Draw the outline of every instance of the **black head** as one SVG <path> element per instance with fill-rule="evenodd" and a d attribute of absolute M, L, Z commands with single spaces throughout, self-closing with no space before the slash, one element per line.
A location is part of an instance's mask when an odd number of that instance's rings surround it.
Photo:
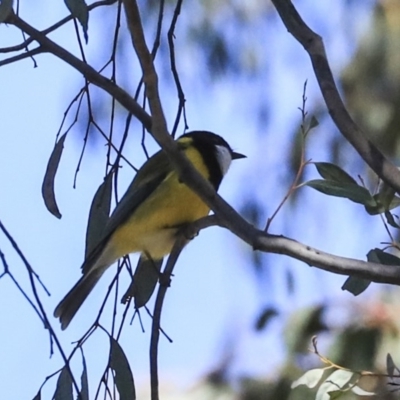
<path fill-rule="evenodd" d="M 239 153 L 234 152 L 228 143 L 220 136 L 208 131 L 193 131 L 181 136 L 178 140 L 186 138 L 191 139 L 193 144 L 200 152 L 209 170 L 210 176 L 210 181 L 214 186 L 216 190 L 217 190 L 223 177 L 227 171 L 232 160 L 246 157 Z"/>

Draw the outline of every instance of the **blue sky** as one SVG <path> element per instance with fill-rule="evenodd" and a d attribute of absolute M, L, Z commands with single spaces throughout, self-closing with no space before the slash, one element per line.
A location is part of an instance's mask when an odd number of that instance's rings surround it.
<path fill-rule="evenodd" d="M 268 257 L 268 264 L 275 269 L 291 268 L 298 283 L 296 295 L 289 300 L 284 290 L 284 274 L 269 274 L 272 280 L 263 287 L 249 271 L 249 247 L 224 230 L 213 228 L 202 232 L 184 251 L 175 270 L 175 275 L 164 305 L 162 325 L 174 342 L 170 344 L 162 338 L 160 345 L 160 380 L 186 388 L 215 366 L 230 345 L 236 350 L 231 374 L 235 377 L 245 374 L 271 375 L 284 356 L 283 344 L 279 339 L 285 319 L 293 310 L 293 302 L 300 306 L 334 298 L 339 302 L 349 301 L 351 295 L 340 290 L 343 278 L 316 271 L 298 262 L 276 256 Z M 82 135 L 75 129 L 68 135 L 56 181 L 56 195 L 63 218 L 59 221 L 47 212 L 41 197 L 42 180 L 64 109 L 80 84 L 80 78 L 72 69 L 49 54 L 37 56 L 38 69 L 28 60 L 0 68 L 1 105 L 0 178 L 3 194 L 0 200 L 0 217 L 52 294 L 49 298 L 39 292 L 49 316 L 60 299 L 78 279 L 83 256 L 85 231 L 90 202 L 103 177 L 105 148 L 101 140 L 86 153 L 78 179 L 77 190 L 72 188 L 74 173 L 79 156 Z M 211 130 L 224 136 L 235 149 L 246 154 L 248 158 L 233 164 L 220 190 L 220 194 L 235 207 L 239 207 L 249 193 L 273 210 L 286 190 L 282 184 L 286 175 L 282 157 L 298 118 L 304 81 L 308 79 L 308 95 L 310 103 L 321 100 L 308 58 L 302 49 L 286 31 L 278 19 L 268 24 L 260 24 L 259 33 L 267 70 L 256 83 L 245 77 L 232 81 L 222 79 L 211 86 L 196 81 L 196 66 L 190 71 L 191 57 L 183 54 L 180 62 L 186 67 L 182 77 L 187 96 L 187 112 L 190 129 Z M 0 325 L 2 329 L 0 376 L 4 398 L 32 398 L 45 378 L 62 365 L 58 354 L 49 359 L 49 338 L 40 321 L 9 279 L 0 280 Z M 341 255 L 362 258 L 382 238 L 381 229 L 376 222 L 360 220 L 349 228 L 344 221 L 353 220 L 359 210 L 356 205 L 333 199 L 308 191 L 301 196 L 301 213 L 287 209 L 279 215 L 272 228 L 273 232 L 290 235 L 307 244 Z M 303 0 L 297 5 L 305 20 L 324 37 L 333 70 L 336 75 L 349 59 L 355 47 L 355 42 L 368 22 L 370 1 L 358 10 L 356 25 L 347 23 L 342 1 L 333 0 L 319 3 Z M 131 362 L 135 378 L 140 385 L 148 385 L 148 355 L 150 319 L 142 314 L 146 331 L 142 333 L 137 320 L 125 328 L 121 343 Z M 84 333 L 95 317 L 113 272 L 109 271 L 64 333 L 57 331 L 66 351 Z M 44 6 L 22 4 L 22 17 L 38 28 L 45 28 L 68 13 L 62 1 Z M 107 345 L 107 338 L 99 331 L 85 345 L 92 385 L 103 371 L 108 353 L 98 350 Z M 278 304 L 284 312 L 263 335 L 254 333 L 252 328 L 261 304 Z M 331 132 L 331 123 L 327 122 L 317 129 L 308 150 L 312 159 L 320 161 L 328 158 L 326 132 Z M 0 247 L 17 279 L 29 290 L 26 271 L 5 238 L 0 235 Z M 269 105 L 269 124 L 259 127 L 250 100 L 253 96 Z M 161 91 L 164 95 L 164 109 L 171 125 L 175 114 L 175 92 L 162 82 Z M 21 42 L 21 34 L 12 27 L 0 26 L 0 47 Z M 71 24 L 50 37 L 70 49 L 75 49 L 73 29 Z M 89 29 L 89 52 L 95 54 L 99 41 L 94 33 L 100 26 L 99 14 L 92 14 Z M 124 152 L 138 167 L 143 159 L 132 144 Z M 120 192 L 126 187 L 133 175 L 131 168 L 124 167 L 121 173 Z M 372 226 L 377 227 L 377 236 L 363 237 L 363 243 L 353 239 Z M 46 385 L 44 398 L 50 398 L 55 385 L 53 381 Z M 52 318 L 53 328 L 58 329 L 58 322 Z M 323 214 L 323 221 L 313 217 Z M 79 356 L 75 361 L 79 372 Z"/>

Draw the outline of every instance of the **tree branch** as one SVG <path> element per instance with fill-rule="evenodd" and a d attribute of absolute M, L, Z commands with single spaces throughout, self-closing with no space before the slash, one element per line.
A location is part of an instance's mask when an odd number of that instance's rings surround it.
<path fill-rule="evenodd" d="M 42 49 L 53 54 L 82 73 L 89 82 L 103 89 L 118 101 L 130 112 L 145 126 L 147 130 L 151 130 L 151 118 L 129 94 L 123 89 L 99 73 L 92 67 L 79 59 L 71 53 L 50 39 L 44 34 L 27 23 L 14 13 L 11 13 L 5 22 L 13 25 L 20 29 L 38 42 Z"/>
<path fill-rule="evenodd" d="M 7 23 L 13 24 L 34 38 L 47 51 L 54 54 L 81 72 L 89 81 L 105 90 L 141 121 L 151 133 L 170 158 L 174 166 L 178 171 L 181 179 L 206 202 L 216 214 L 219 225 L 228 229 L 234 234 L 254 248 L 261 251 L 284 254 L 330 272 L 345 275 L 356 275 L 375 282 L 396 284 L 400 285 L 400 271 L 398 267 L 372 263 L 331 255 L 312 248 L 290 239 L 280 236 L 269 235 L 262 231 L 255 228 L 248 223 L 227 203 L 217 194 L 211 184 L 198 173 L 184 155 L 177 149 L 174 141 L 168 134 L 158 95 L 157 82 L 157 76 L 142 33 L 134 31 L 141 29 L 141 25 L 134 22 L 138 15 L 137 9 L 131 11 L 132 1 L 125 0 L 124 4 L 127 15 L 129 28 L 133 29 L 135 41 L 139 41 L 138 53 L 144 73 L 145 83 L 148 87 L 147 94 L 155 126 L 152 126 L 150 117 L 128 93 L 49 39 L 44 35 L 29 25 L 14 14 L 9 17 Z"/>
<path fill-rule="evenodd" d="M 6 47 L 0 48 L 0 53 L 5 53 L 18 51 L 26 49 L 28 45 L 35 40 L 31 37 L 23 42 L 17 45 Z M 43 34 L 46 35 L 59 28 L 69 21 L 73 20 L 74 17 L 70 14 L 56 23 L 42 31 Z M 107 5 L 111 5 L 117 2 L 117 0 L 102 0 L 91 4 L 87 6 L 89 12 L 90 11 L 98 7 L 106 6 Z"/>
<path fill-rule="evenodd" d="M 248 225 L 248 229 L 244 240 L 255 250 L 270 253 L 286 255 L 290 257 L 304 262 L 310 266 L 314 266 L 329 272 L 345 276 L 354 275 L 378 283 L 384 283 L 400 285 L 400 267 L 397 265 L 386 265 L 337 256 L 327 253 L 281 235 L 272 235 Z M 191 232 L 191 236 L 195 236 L 196 232 L 211 226 L 218 226 L 228 228 L 225 220 L 216 215 L 212 215 L 201 219 L 190 225 Z"/>
<path fill-rule="evenodd" d="M 17 55 L 4 59 L 5 60 L 0 60 L 0 67 L 15 62 L 19 61 L 26 58 L 32 57 L 36 55 L 44 52 L 43 48 L 40 46 L 33 49 Z"/>
<path fill-rule="evenodd" d="M 290 0 L 272 0 L 275 7 L 287 29 L 304 48 L 310 57 L 315 74 L 330 115 L 332 119 L 343 136 L 348 140 L 363 159 L 378 176 L 400 194 L 400 172 L 394 164 L 389 161 L 365 135 L 352 119 L 344 105 L 337 88 L 328 62 L 322 38 L 308 27 L 302 19 L 293 5 Z"/>
<path fill-rule="evenodd" d="M 165 267 L 160 278 L 160 283 L 154 307 L 153 317 L 150 346 L 150 367 L 151 389 L 151 400 L 158 400 L 159 398 L 158 361 L 158 345 L 161 327 L 161 315 L 164 299 L 169 286 L 174 267 L 183 248 L 187 242 L 187 232 L 184 227 L 178 234 L 176 240 Z"/>

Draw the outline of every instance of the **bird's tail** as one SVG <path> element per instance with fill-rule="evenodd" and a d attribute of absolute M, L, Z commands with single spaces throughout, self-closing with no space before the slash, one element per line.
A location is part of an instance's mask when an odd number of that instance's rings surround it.
<path fill-rule="evenodd" d="M 54 316 L 60 319 L 61 327 L 62 330 L 66 329 L 72 319 L 103 274 L 106 268 L 101 269 L 97 268 L 83 275 L 57 306 L 54 312 Z"/>

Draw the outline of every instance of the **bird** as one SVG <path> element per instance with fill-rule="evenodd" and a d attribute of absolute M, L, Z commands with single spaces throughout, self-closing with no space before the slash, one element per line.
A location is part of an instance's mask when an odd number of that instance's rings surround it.
<path fill-rule="evenodd" d="M 109 218 L 99 240 L 86 257 L 81 268 L 82 276 L 56 307 L 53 315 L 60 320 L 62 330 L 66 329 L 85 300 L 106 270 L 120 258 L 132 253 L 141 253 L 141 261 L 151 260 L 158 263 L 171 252 L 180 228 L 209 214 L 210 209 L 197 194 L 181 181 L 177 172 L 164 151 L 160 150 L 147 160 L 138 171 L 125 193 Z M 220 135 L 207 131 L 193 131 L 180 136 L 176 141 L 178 149 L 183 152 L 198 172 L 211 183 L 216 191 L 234 159 L 244 158 L 244 155 L 233 151 L 229 144 Z"/>

